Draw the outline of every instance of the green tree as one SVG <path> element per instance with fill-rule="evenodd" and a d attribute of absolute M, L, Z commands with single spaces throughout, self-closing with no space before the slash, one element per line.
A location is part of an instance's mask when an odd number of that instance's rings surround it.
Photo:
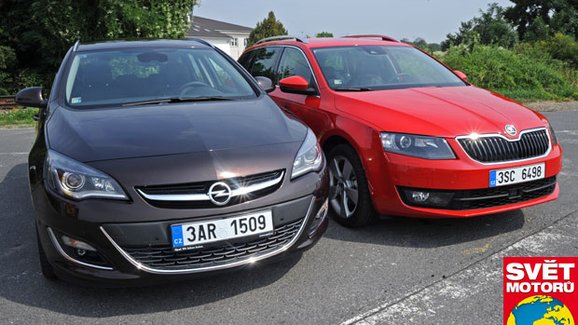
<path fill-rule="evenodd" d="M 267 18 L 262 21 L 257 23 L 256 26 L 250 34 L 248 40 L 248 44 L 251 45 L 264 38 L 281 35 L 287 35 L 288 33 L 284 26 L 275 16 L 274 12 L 270 11 Z"/>
<path fill-rule="evenodd" d="M 440 44 L 436 43 L 429 43 L 424 39 L 420 37 L 419 37 L 414 40 L 415 41 L 410 41 L 410 40 L 406 38 L 402 38 L 400 42 L 411 44 L 425 51 L 432 53 L 441 50 L 441 48 Z"/>
<path fill-rule="evenodd" d="M 324 31 L 322 32 L 320 32 L 315 35 L 316 38 L 332 38 L 334 37 L 333 33 Z"/>
<path fill-rule="evenodd" d="M 16 59 L 15 53 L 13 49 L 9 47 L 0 45 L 0 95 L 7 95 L 11 87 L 12 79 L 11 72 L 12 74 L 11 67 L 15 65 Z"/>
<path fill-rule="evenodd" d="M 555 32 L 573 36 L 574 38 L 578 38 L 578 1 L 574 0 L 511 0 L 515 5 L 505 10 L 505 17 L 515 26 L 521 40 L 536 40 L 537 37 L 544 37 L 554 36 Z"/>
<path fill-rule="evenodd" d="M 429 50 L 428 44 L 424 38 L 418 37 L 412 42 L 411 43 L 415 46 L 420 48 L 423 50 Z"/>
<path fill-rule="evenodd" d="M 181 0 L 165 1 L 143 0 L 78 1 L 72 0 L 1 0 L 0 5 L 2 16 L 0 23 L 0 45 L 12 48 L 16 55 L 15 65 L 11 73 L 0 67 L 0 72 L 13 74 L 13 90 L 31 82 L 42 82 L 44 86 L 48 86 L 62 58 L 70 46 L 77 40 L 84 42 L 117 39 L 150 38 L 182 38 L 188 27 L 188 15 L 198 0 Z"/>
<path fill-rule="evenodd" d="M 480 11 L 480 16 L 472 19 L 466 22 L 462 22 L 458 32 L 454 34 L 448 34 L 446 40 L 442 42 L 441 47 L 445 50 L 454 45 L 464 44 L 471 45 L 477 42 L 487 45 L 493 44 L 504 47 L 509 48 L 516 44 L 517 40 L 517 36 L 513 27 L 505 18 L 504 13 L 504 9 L 494 2 L 488 6 L 486 11 Z"/>

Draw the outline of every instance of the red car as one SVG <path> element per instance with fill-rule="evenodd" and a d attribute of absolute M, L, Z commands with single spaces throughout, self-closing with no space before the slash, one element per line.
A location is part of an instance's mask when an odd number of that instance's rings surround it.
<path fill-rule="evenodd" d="M 365 35 L 331 39 L 303 39 L 285 36 L 266 39 L 247 49 L 238 61 L 253 75 L 268 77 L 277 85 L 269 93 L 279 106 L 308 124 L 319 138 L 330 164 L 331 184 L 330 203 L 337 221 L 346 226 L 359 226 L 367 224 L 374 214 L 420 217 L 471 217 L 518 209 L 554 200 L 559 196 L 559 187 L 555 178 L 562 166 L 562 150 L 548 121 L 544 116 L 498 94 L 473 86 L 462 72 L 452 70 L 423 51 L 386 36 Z"/>

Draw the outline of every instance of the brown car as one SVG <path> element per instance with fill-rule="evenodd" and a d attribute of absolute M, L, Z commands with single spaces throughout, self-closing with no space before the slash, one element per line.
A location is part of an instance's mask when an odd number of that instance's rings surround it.
<path fill-rule="evenodd" d="M 227 55 L 202 40 L 172 41 L 149 41 L 76 44 L 68 51 L 57 74 L 48 100 L 43 100 L 40 88 L 26 88 L 16 96 L 19 105 L 40 107 L 38 118 L 38 136 L 29 155 L 29 171 L 32 199 L 37 212 L 36 221 L 42 274 L 51 279 L 88 280 L 110 285 L 147 284 L 239 267 L 274 258 L 311 247 L 323 234 L 327 226 L 328 178 L 323 154 L 313 132 L 301 123 L 285 115 L 267 95 L 264 89 L 271 89 L 271 81 L 266 78 L 255 80 Z"/>

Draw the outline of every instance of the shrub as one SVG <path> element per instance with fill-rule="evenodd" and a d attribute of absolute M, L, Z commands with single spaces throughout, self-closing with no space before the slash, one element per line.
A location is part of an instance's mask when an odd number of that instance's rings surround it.
<path fill-rule="evenodd" d="M 571 36 L 558 33 L 554 36 L 547 39 L 534 42 L 523 43 L 516 47 L 515 50 L 520 53 L 524 53 L 535 57 L 548 55 L 552 58 L 566 62 L 575 69 L 578 68 L 578 42 Z"/>
<path fill-rule="evenodd" d="M 563 62 L 551 59 L 547 54 L 531 51 L 516 52 L 512 50 L 494 46 L 477 45 L 473 47 L 457 46 L 451 47 L 440 59 L 454 69 L 460 70 L 467 74 L 470 81 L 476 85 L 505 95 L 512 98 L 526 101 L 537 100 L 559 100 L 573 98 L 578 100 L 578 73 Z"/>

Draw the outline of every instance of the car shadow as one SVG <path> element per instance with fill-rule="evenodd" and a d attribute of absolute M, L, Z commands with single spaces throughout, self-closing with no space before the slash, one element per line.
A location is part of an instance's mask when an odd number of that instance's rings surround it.
<path fill-rule="evenodd" d="M 0 266 L 0 282 L 0 297 L 15 303 L 73 316 L 97 318 L 165 312 L 205 305 L 271 285 L 280 279 L 300 261 L 300 254 L 275 263 L 254 266 L 250 269 L 221 274 L 210 277 L 151 287 L 111 289 L 75 286 L 62 281 L 50 282 L 44 279 L 40 272 L 34 233 L 34 212 L 29 195 L 26 164 L 19 164 L 11 169 L 0 184 L 0 215 Z M 451 245 L 509 232 L 521 228 L 524 223 L 524 215 L 520 210 L 503 214 L 467 219 L 437 219 L 433 220 L 402 218 L 385 218 L 368 227 L 353 230 L 342 227 L 332 221 L 325 237 L 337 240 L 393 246 L 420 247 L 427 248 Z"/>
<path fill-rule="evenodd" d="M 523 210 L 516 210 L 504 213 L 468 218 L 425 219 L 421 218 L 389 217 L 381 216 L 370 225 L 359 229 L 348 229 L 338 224 L 333 220 L 324 237 L 336 240 L 390 246 L 424 248 L 433 248 L 453 245 L 477 240 L 511 232 L 523 228 L 525 221 Z"/>
<path fill-rule="evenodd" d="M 52 282 L 45 280 L 41 274 L 38 260 L 34 226 L 34 213 L 29 194 L 26 164 L 19 164 L 11 169 L 0 184 L 0 221 L 2 225 L 0 229 L 0 282 L 0 297 L 16 303 L 70 315 L 95 318 L 164 312 L 199 306 L 236 296 L 272 284 L 284 276 L 300 260 L 301 254 L 296 254 L 278 262 L 252 266 L 234 273 L 223 273 L 215 276 L 149 287 L 108 289 L 96 287 L 83 287 L 60 281 Z"/>

